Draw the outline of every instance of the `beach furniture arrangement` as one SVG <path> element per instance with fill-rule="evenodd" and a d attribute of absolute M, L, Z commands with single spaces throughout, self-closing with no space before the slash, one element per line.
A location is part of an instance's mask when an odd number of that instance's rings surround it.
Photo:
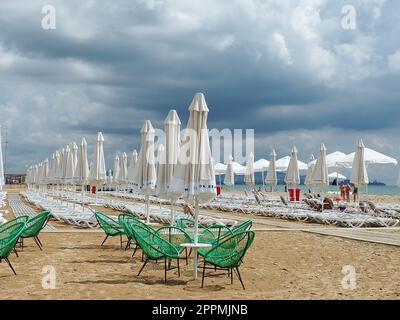
<path fill-rule="evenodd" d="M 139 277 L 149 261 L 164 261 L 164 281 L 167 282 L 167 274 L 169 270 L 178 269 L 178 276 L 180 276 L 180 260 L 184 259 L 187 265 L 190 254 L 187 249 L 194 240 L 193 233 L 194 221 L 190 219 L 184 218 L 177 219 L 177 226 L 163 226 L 157 229 L 130 214 L 124 213 L 119 215 L 118 220 L 110 218 L 100 212 L 95 212 L 100 226 L 106 234 L 106 237 L 101 245 L 102 246 L 108 237 L 119 236 L 122 249 L 122 237 L 127 236 L 127 244 L 125 249 L 130 248 L 130 245 L 135 244 L 133 256 L 139 248 L 142 252 L 142 260 L 143 264 L 138 273 Z M 249 231 L 253 223 L 249 220 L 232 228 L 222 225 L 213 225 L 208 227 L 200 226 L 199 242 L 208 245 L 195 253 L 204 258 L 203 268 L 207 265 L 212 265 L 215 270 L 227 270 L 233 282 L 233 272 L 236 273 L 244 289 L 244 285 L 239 271 L 239 267 L 243 261 L 245 253 L 253 241 L 254 237 L 254 232 Z M 202 287 L 204 283 L 205 272 L 203 269 L 203 280 Z M 175 266 L 172 266 L 172 261 L 176 261 Z"/>

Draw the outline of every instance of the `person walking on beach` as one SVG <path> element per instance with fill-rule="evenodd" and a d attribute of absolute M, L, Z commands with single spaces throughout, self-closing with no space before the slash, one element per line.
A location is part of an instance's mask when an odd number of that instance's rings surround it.
<path fill-rule="evenodd" d="M 352 185 L 353 189 L 353 194 L 354 202 L 357 202 L 358 200 L 358 187 L 354 184 Z"/>
<path fill-rule="evenodd" d="M 344 182 L 340 183 L 340 188 L 339 186 L 340 190 L 340 197 L 344 200 L 346 200 L 346 196 L 344 183 L 342 183 Z"/>
<path fill-rule="evenodd" d="M 346 184 L 345 189 L 345 200 L 348 202 L 350 202 L 350 196 L 351 188 L 349 184 Z"/>

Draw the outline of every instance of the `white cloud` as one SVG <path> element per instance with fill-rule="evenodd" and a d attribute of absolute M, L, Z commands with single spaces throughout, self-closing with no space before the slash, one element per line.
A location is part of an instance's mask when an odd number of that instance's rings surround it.
<path fill-rule="evenodd" d="M 388 56 L 387 61 L 389 69 L 394 72 L 400 72 L 400 50 L 398 50 L 393 54 Z"/>
<path fill-rule="evenodd" d="M 274 32 L 272 36 L 271 50 L 274 55 L 275 55 L 286 64 L 289 65 L 293 64 L 293 60 L 290 52 L 287 46 L 285 38 L 281 33 L 277 32 Z"/>

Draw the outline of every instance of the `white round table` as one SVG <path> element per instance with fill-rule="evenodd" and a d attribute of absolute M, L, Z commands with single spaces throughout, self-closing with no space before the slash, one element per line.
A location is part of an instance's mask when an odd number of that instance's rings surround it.
<path fill-rule="evenodd" d="M 192 249 L 194 254 L 194 266 L 193 275 L 194 279 L 197 279 L 197 271 L 198 263 L 197 254 L 197 250 L 203 248 L 211 248 L 212 246 L 211 244 L 203 243 L 182 243 L 184 244 L 180 244 L 180 246 Z"/>

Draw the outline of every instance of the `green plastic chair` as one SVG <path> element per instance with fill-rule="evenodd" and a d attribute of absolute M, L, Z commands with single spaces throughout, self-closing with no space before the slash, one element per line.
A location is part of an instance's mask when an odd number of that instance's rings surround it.
<path fill-rule="evenodd" d="M 209 227 L 205 228 L 199 235 L 198 240 L 199 243 L 205 243 L 213 245 L 211 246 L 213 247 L 206 248 L 202 248 L 198 250 L 198 253 L 203 256 L 214 247 L 220 243 L 221 239 L 225 239 L 233 234 L 232 230 L 228 227 L 224 225 L 220 225 L 214 224 Z"/>
<path fill-rule="evenodd" d="M 245 254 L 253 242 L 255 235 L 253 231 L 248 230 L 233 234 L 225 239 L 210 250 L 204 255 L 203 267 L 202 286 L 204 286 L 204 282 L 206 266 L 207 264 L 211 265 L 215 268 L 222 270 L 228 270 L 228 274 L 231 278 L 231 285 L 233 282 L 233 272 L 234 270 L 244 290 L 245 288 L 239 269 L 239 268 L 242 263 Z"/>
<path fill-rule="evenodd" d="M 35 242 L 41 251 L 43 246 L 43 245 L 41 241 L 38 236 L 43 229 L 47 224 L 51 216 L 51 212 L 47 211 L 43 211 L 35 216 L 30 218 L 26 221 L 26 225 L 25 229 L 20 236 L 20 244 L 23 250 L 24 240 L 24 239 L 31 238 L 35 241 Z"/>
<path fill-rule="evenodd" d="M 179 253 L 181 255 L 184 250 L 185 252 L 185 257 L 180 258 L 186 260 L 186 264 L 188 264 L 188 254 L 187 247 L 182 247 L 181 245 L 185 243 L 191 243 L 192 241 L 191 237 L 182 229 L 178 227 L 170 226 L 165 226 L 156 230 L 156 233 L 163 238 L 173 245 Z"/>
<path fill-rule="evenodd" d="M 134 237 L 134 235 L 131 231 L 131 229 L 129 225 L 134 224 L 138 224 L 151 229 L 151 227 L 136 217 L 131 214 L 124 213 L 124 214 L 119 215 L 118 220 L 128 240 L 126 245 L 125 250 L 131 246 L 132 242 L 135 244 L 134 253 L 133 251 L 132 258 L 135 254 L 138 248 L 140 248 L 137 243 Z"/>
<path fill-rule="evenodd" d="M 102 243 L 101 244 L 102 247 L 109 236 L 113 237 L 118 236 L 120 237 L 120 245 L 122 249 L 122 236 L 126 234 L 125 233 L 122 227 L 119 223 L 119 222 L 110 217 L 105 215 L 100 212 L 96 211 L 95 216 L 100 226 L 103 230 L 105 232 L 106 236 Z"/>
<path fill-rule="evenodd" d="M 232 228 L 227 232 L 221 235 L 220 240 L 220 241 L 225 239 L 235 233 L 241 232 L 243 231 L 250 230 L 252 227 L 252 220 L 247 220 L 241 224 L 236 226 Z"/>
<path fill-rule="evenodd" d="M 9 257 L 10 253 L 14 250 L 16 244 L 23 231 L 25 230 L 26 224 L 25 222 L 19 222 L 10 227 L 5 229 L 1 235 L 0 238 L 0 262 L 4 259 L 7 263 L 15 275 L 16 275 L 16 273 L 10 261 L 9 262 Z"/>
<path fill-rule="evenodd" d="M 193 243 L 194 239 L 194 234 L 195 222 L 193 219 L 185 218 L 178 218 L 176 221 L 176 226 L 180 228 L 186 232 L 191 238 Z M 205 229 L 207 228 L 203 225 L 199 223 L 198 225 L 198 229 L 200 230 Z"/>
<path fill-rule="evenodd" d="M 150 260 L 158 262 L 160 260 L 164 260 L 164 281 L 167 282 L 167 271 L 177 268 L 178 270 L 178 276 L 180 276 L 180 271 L 179 262 L 180 254 L 176 247 L 158 234 L 153 230 L 147 227 L 143 226 L 139 224 L 131 224 L 130 226 L 135 238 L 143 253 L 146 258 L 138 274 L 138 277 L 144 268 Z M 167 261 L 177 259 L 177 267 L 171 268 L 170 262 L 167 269 Z"/>
<path fill-rule="evenodd" d="M 23 222 L 24 223 L 28 222 L 29 216 L 25 215 L 16 218 L 5 223 L 0 226 L 0 238 L 6 237 L 6 236 L 10 233 L 15 229 L 20 227 L 19 223 Z M 15 247 L 14 248 L 13 250 L 17 257 L 19 257 L 18 253 Z"/>

